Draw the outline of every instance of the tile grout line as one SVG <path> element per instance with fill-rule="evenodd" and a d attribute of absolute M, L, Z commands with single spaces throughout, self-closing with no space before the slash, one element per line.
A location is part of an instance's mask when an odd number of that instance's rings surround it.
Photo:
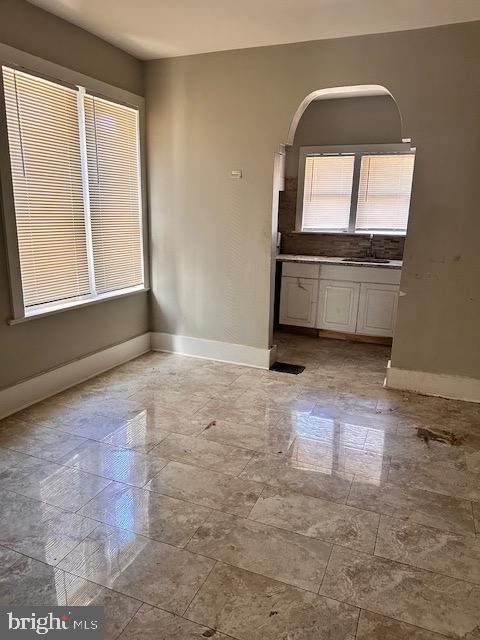
<path fill-rule="evenodd" d="M 384 516 L 380 513 L 378 520 L 376 531 L 375 540 L 373 547 L 372 554 L 370 555 L 375 556 L 376 556 L 376 552 L 378 537 L 379 532 L 381 523 Z"/>
<path fill-rule="evenodd" d="M 358 630 L 360 622 L 360 618 L 362 613 L 362 608 L 359 607 L 359 608 L 356 625 L 354 638 L 357 639 L 358 634 Z"/>
<path fill-rule="evenodd" d="M 112 640 L 120 640 L 121 636 L 122 636 L 127 628 L 134 618 L 135 618 L 142 607 L 148 603 L 140 602 L 139 601 L 139 606 L 123 627 L 115 636 Z"/>
<path fill-rule="evenodd" d="M 204 521 L 199 524 L 199 525 L 193 532 L 190 536 L 185 544 L 178 548 L 188 551 L 192 553 L 196 553 L 195 552 L 187 548 L 190 543 L 193 539 L 198 531 L 204 526 L 206 525 L 214 513 L 214 510 L 210 510 L 210 511 Z"/>
<path fill-rule="evenodd" d="M 257 522 L 256 520 L 250 517 L 255 507 L 259 502 L 259 501 L 262 497 L 268 485 L 264 484 L 260 493 L 257 498 L 257 499 L 252 507 L 249 512 L 247 516 L 244 518 L 253 522 Z"/>
<path fill-rule="evenodd" d="M 200 585 L 186 607 L 180 615 L 188 620 L 186 616 L 188 610 L 206 583 L 208 579 L 214 570 L 217 566 L 219 561 L 214 560 L 213 564 L 211 568 L 208 572 L 205 578 Z"/>
<path fill-rule="evenodd" d="M 320 592 L 327 573 L 328 568 L 335 545 L 335 543 L 332 543 L 331 546 L 328 559 L 326 564 L 320 584 L 316 593 L 320 596 Z"/>
<path fill-rule="evenodd" d="M 349 500 L 353 485 L 356 479 L 356 474 L 354 473 L 351 478 L 349 487 L 348 491 L 344 504 L 347 506 L 355 506 L 353 505 L 349 505 Z"/>
<path fill-rule="evenodd" d="M 474 534 L 475 536 L 480 533 L 479 531 L 477 531 L 476 521 L 474 509 L 474 501 L 472 500 L 470 501 L 472 517 Z M 480 511 L 480 507 L 479 505 L 479 509 Z"/>

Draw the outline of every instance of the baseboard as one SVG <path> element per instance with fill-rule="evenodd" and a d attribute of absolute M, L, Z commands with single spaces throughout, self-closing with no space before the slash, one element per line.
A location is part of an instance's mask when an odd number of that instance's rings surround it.
<path fill-rule="evenodd" d="M 392 343 L 392 337 L 377 336 L 373 336 L 361 334 L 357 334 L 334 331 L 329 330 L 319 329 L 318 332 L 318 337 L 322 337 L 339 340 L 383 345 L 390 346 Z"/>
<path fill-rule="evenodd" d="M 151 334 L 152 339 L 151 344 L 152 350 L 168 352 L 189 356 L 254 367 L 264 369 L 269 369 L 272 358 L 275 358 L 276 348 L 264 349 L 244 345 L 171 334 L 155 332 Z"/>
<path fill-rule="evenodd" d="M 0 390 L 0 418 L 5 417 L 33 404 L 52 396 L 66 389 L 150 351 L 151 345 L 150 332 L 121 343 L 68 363 L 39 375 L 28 379 L 10 387 Z"/>
<path fill-rule="evenodd" d="M 389 346 L 392 344 L 392 337 L 374 336 L 342 332 L 315 328 L 281 324 L 277 327 L 283 332 L 310 336 L 324 338 L 365 343 L 378 344 Z"/>
<path fill-rule="evenodd" d="M 46 399 L 58 393 L 145 353 L 151 350 L 166 351 L 183 355 L 232 363 L 265 369 L 269 369 L 276 356 L 276 346 L 269 349 L 262 349 L 248 346 L 168 334 L 148 332 L 142 335 L 76 360 L 23 381 L 0 391 L 0 419 L 19 411 L 35 403 Z"/>
<path fill-rule="evenodd" d="M 283 332 L 292 334 L 309 336 L 314 337 L 318 337 L 318 329 L 315 328 L 298 326 L 293 325 L 279 324 L 278 329 Z"/>
<path fill-rule="evenodd" d="M 385 387 L 395 389 L 415 392 L 426 395 L 437 396 L 452 399 L 480 403 L 480 380 L 466 377 L 440 374 L 418 371 L 414 371 L 392 367 L 389 361 L 387 368 L 385 383 Z"/>
<path fill-rule="evenodd" d="M 269 351 L 269 369 L 277 360 L 277 345 L 273 345 L 268 351 Z"/>

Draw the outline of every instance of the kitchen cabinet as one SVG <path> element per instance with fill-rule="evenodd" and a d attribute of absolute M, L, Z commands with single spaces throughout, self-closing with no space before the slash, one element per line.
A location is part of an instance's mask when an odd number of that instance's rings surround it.
<path fill-rule="evenodd" d="M 360 288 L 359 305 L 356 332 L 363 335 L 384 336 L 392 336 L 393 334 L 397 310 L 398 290 L 398 286 L 394 285 L 369 283 L 362 283 Z"/>
<path fill-rule="evenodd" d="M 383 268 L 361 267 L 348 265 L 316 264 L 283 262 L 282 271 L 279 320 L 281 324 L 306 327 L 346 333 L 383 337 L 389 337 L 393 335 L 396 316 L 400 277 L 400 270 Z"/>
<path fill-rule="evenodd" d="M 317 306 L 318 284 L 318 279 L 309 279 L 297 277 L 282 277 L 281 288 L 280 311 L 279 317 L 280 323 L 289 325 L 309 327 L 315 327 Z"/>
<path fill-rule="evenodd" d="M 319 280 L 319 288 L 317 321 L 316 328 L 349 333 L 355 333 L 356 330 L 358 306 L 360 289 L 360 284 L 355 282 L 350 282 L 330 280 Z"/>

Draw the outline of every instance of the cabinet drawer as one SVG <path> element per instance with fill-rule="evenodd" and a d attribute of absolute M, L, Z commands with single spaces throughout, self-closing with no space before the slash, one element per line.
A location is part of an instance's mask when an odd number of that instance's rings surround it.
<path fill-rule="evenodd" d="M 319 277 L 320 265 L 318 264 L 296 263 L 290 262 L 284 262 L 282 268 L 282 276 L 291 277 L 295 277 L 313 279 L 318 279 Z"/>
<path fill-rule="evenodd" d="M 321 279 L 353 282 L 388 284 L 400 284 L 401 271 L 397 269 L 393 269 L 373 267 L 338 265 L 321 265 L 320 276 Z"/>

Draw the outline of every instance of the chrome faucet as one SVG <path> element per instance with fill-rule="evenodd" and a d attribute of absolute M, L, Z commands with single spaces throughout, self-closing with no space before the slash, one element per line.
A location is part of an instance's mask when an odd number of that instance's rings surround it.
<path fill-rule="evenodd" d="M 373 249 L 373 241 L 374 235 L 372 234 L 370 234 L 369 239 L 369 244 L 367 249 L 366 250 L 366 257 L 371 258 L 375 258 L 375 253 Z"/>

